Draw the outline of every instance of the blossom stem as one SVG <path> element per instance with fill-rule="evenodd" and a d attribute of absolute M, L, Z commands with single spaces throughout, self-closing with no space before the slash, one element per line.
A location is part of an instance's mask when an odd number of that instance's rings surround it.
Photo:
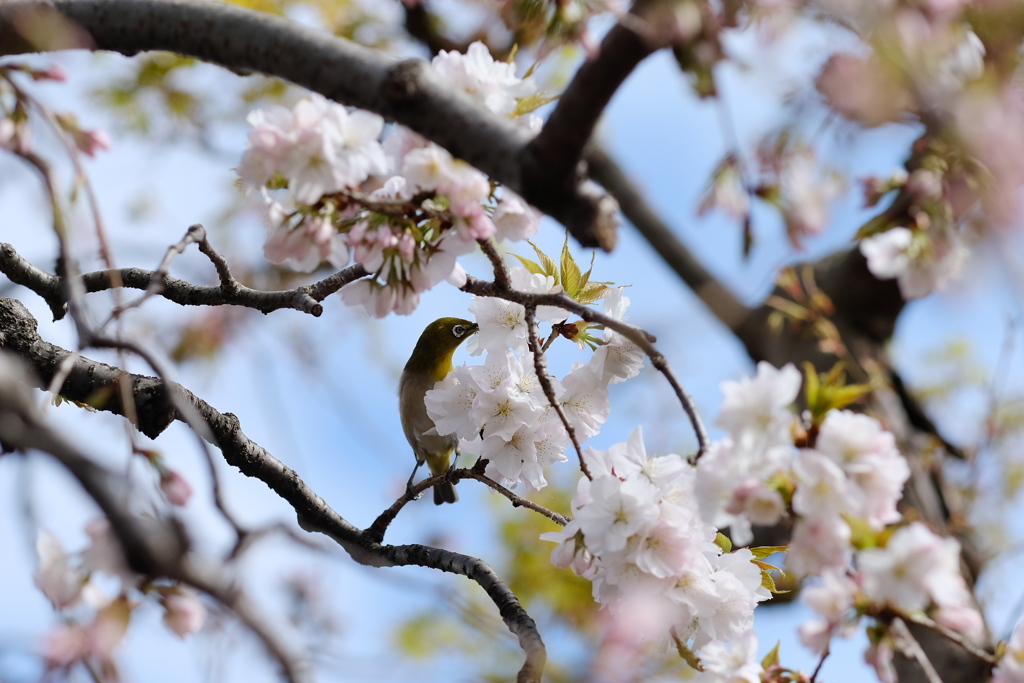
<path fill-rule="evenodd" d="M 705 426 L 694 401 L 675 376 L 666 359 L 654 345 L 655 337 L 642 329 L 611 317 L 573 300 L 563 293 L 528 293 L 501 287 L 497 283 L 479 280 L 470 276 L 461 289 L 466 292 L 482 296 L 494 297 L 521 304 L 526 308 L 528 316 L 532 315 L 531 309 L 541 305 L 554 306 L 575 314 L 587 322 L 601 324 L 618 332 L 640 347 L 649 358 L 653 366 L 661 372 L 672 387 L 691 423 L 698 442 L 698 450 L 693 460 L 699 459 L 708 449 L 710 440 Z M 536 330 L 531 327 L 532 340 L 536 337 Z"/>
<path fill-rule="evenodd" d="M 534 358 L 535 371 L 542 388 L 551 406 L 559 417 L 575 448 L 579 461 L 581 470 L 588 479 L 594 479 L 586 463 L 574 428 L 568 419 L 561 405 L 556 398 L 554 388 L 550 380 L 546 365 L 546 358 L 539 342 L 535 305 L 525 305 L 525 314 L 528 330 L 529 345 Z"/>

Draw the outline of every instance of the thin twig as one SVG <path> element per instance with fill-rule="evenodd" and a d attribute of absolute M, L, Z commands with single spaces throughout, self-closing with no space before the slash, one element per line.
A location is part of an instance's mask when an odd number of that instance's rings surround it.
<path fill-rule="evenodd" d="M 996 657 L 955 631 L 935 621 L 924 615 L 913 615 L 901 611 L 897 613 L 900 619 L 913 623 L 933 631 L 961 648 L 981 661 L 993 666 L 997 663 Z"/>
<path fill-rule="evenodd" d="M 200 286 L 168 276 L 164 277 L 164 290 L 158 295 L 179 305 L 237 305 L 268 313 L 283 309 L 297 310 L 318 317 L 324 312 L 321 302 L 347 284 L 366 276 L 367 272 L 361 264 L 353 264 L 318 282 L 291 290 L 273 291 L 259 291 L 240 285 L 234 294 L 229 294 L 223 286 Z M 64 279 L 41 270 L 20 256 L 10 244 L 0 243 L 0 269 L 12 282 L 26 287 L 42 297 L 49 306 L 56 321 L 65 315 Z M 97 271 L 80 276 L 86 293 L 97 292 L 122 287 L 147 291 L 154 278 L 154 272 L 137 268 L 126 268 L 118 270 Z"/>
<path fill-rule="evenodd" d="M 826 642 L 825 648 L 810 678 L 810 683 L 816 683 L 819 674 L 826 660 L 830 654 L 830 640 Z"/>
<path fill-rule="evenodd" d="M 588 479 L 593 479 L 585 460 L 582 450 L 573 426 L 569 420 L 556 396 L 546 365 L 546 357 L 540 345 L 535 307 L 531 305 L 525 305 L 525 316 L 527 324 L 529 345 L 533 356 L 535 371 L 541 386 L 549 403 L 560 419 L 574 447 L 577 454 L 581 470 Z"/>
<path fill-rule="evenodd" d="M 227 568 L 218 562 L 204 562 L 201 575 L 198 563 L 193 563 L 187 550 L 189 543 L 179 522 L 173 518 L 137 515 L 124 500 L 130 495 L 131 479 L 97 464 L 80 450 L 77 445 L 47 424 L 39 413 L 29 390 L 29 378 L 22 365 L 8 354 L 4 354 L 2 360 L 4 371 L 0 380 L 0 438 L 11 448 L 42 451 L 50 454 L 77 480 L 105 514 L 123 550 L 128 566 L 141 574 L 178 580 L 207 593 L 234 611 L 259 638 L 282 666 L 287 680 L 296 683 L 310 679 L 300 657 L 291 650 L 291 646 L 249 608 L 241 591 L 231 584 Z"/>
<path fill-rule="evenodd" d="M 698 450 L 694 459 L 699 459 L 706 451 L 710 442 L 706 428 L 694 402 L 673 373 L 666 359 L 653 344 L 655 338 L 643 329 L 616 319 L 575 301 L 563 293 L 530 293 L 500 288 L 494 283 L 469 277 L 462 290 L 476 295 L 494 297 L 521 304 L 526 308 L 540 306 L 554 306 L 573 313 L 586 321 L 603 325 L 618 332 L 642 349 L 651 361 L 653 366 L 663 374 L 676 394 L 693 427 L 698 443 Z"/>
<path fill-rule="evenodd" d="M 382 546 L 338 514 L 295 473 L 244 434 L 236 416 L 221 413 L 181 386 L 157 379 L 132 374 L 131 379 L 135 392 L 146 392 L 149 400 L 139 404 L 148 411 L 140 417 L 140 431 L 155 436 L 172 420 L 187 421 L 176 409 L 185 403 L 200 415 L 206 427 L 200 431 L 220 448 L 225 460 L 246 475 L 258 478 L 295 510 L 300 526 L 307 530 L 323 533 L 336 542 L 358 563 L 378 567 L 415 565 L 465 576 L 483 588 L 498 610 L 505 624 L 517 638 L 526 658 L 517 678 L 520 683 L 540 682 L 546 660 L 546 650 L 535 623 L 506 584 L 480 559 L 433 547 L 418 545 Z M 0 298 L 0 328 L 5 330 L 0 345 L 30 362 L 38 378 L 45 382 L 69 352 L 46 342 L 39 337 L 34 319 L 19 301 Z M 82 358 L 72 372 L 65 390 L 73 400 L 84 400 L 120 377 L 120 370 Z M 165 561 L 153 555 L 157 539 L 136 533 L 131 539 L 143 555 L 137 561 L 143 566 Z M 128 515 L 119 504 L 103 506 L 105 512 L 122 520 Z M 186 553 L 167 547 L 158 554 L 179 559 Z M 113 401 L 100 409 L 117 413 L 118 406 Z M 10 375 L 0 372 L 0 380 Z M 0 420 L 0 430 L 8 422 Z M 38 430 L 28 432 L 38 437 Z"/>
<path fill-rule="evenodd" d="M 910 631 L 905 622 L 902 618 L 896 618 L 891 622 L 890 629 L 895 637 L 896 642 L 905 655 L 917 662 L 929 683 L 944 683 L 921 646 Z"/>
<path fill-rule="evenodd" d="M 150 298 L 163 292 L 171 263 L 176 256 L 182 254 L 187 247 L 191 244 L 205 239 L 205 229 L 199 223 L 189 227 L 185 235 L 176 243 L 168 248 L 157 269 L 153 271 L 148 287 L 142 295 L 131 301 L 116 306 L 107 319 L 97 329 L 97 333 L 102 332 L 114 319 L 119 319 L 122 314 L 128 310 L 138 308 Z M 120 292 L 120 288 L 113 288 L 115 293 Z"/>
<path fill-rule="evenodd" d="M 560 331 L 558 325 L 554 325 L 552 330 L 549 336 L 545 341 L 542 347 L 542 351 L 547 351 L 555 340 L 560 335 Z"/>
<path fill-rule="evenodd" d="M 485 475 L 486 460 L 478 460 L 472 468 L 460 468 L 424 479 L 403 493 L 390 507 L 380 514 L 364 532 L 365 536 L 378 543 L 382 542 L 387 529 L 403 508 L 409 503 L 418 499 L 421 494 L 441 482 L 448 481 L 455 483 L 464 479 L 473 479 L 481 482 L 507 498 L 516 507 L 524 507 L 545 516 L 561 526 L 568 524 L 569 518 L 519 496 L 507 488 Z"/>
<path fill-rule="evenodd" d="M 481 239 L 477 241 L 483 252 L 491 262 L 494 275 L 494 281 L 497 286 L 506 289 L 510 289 L 510 281 L 508 271 L 492 240 L 488 239 Z"/>
<path fill-rule="evenodd" d="M 211 479 L 213 499 L 218 510 L 236 533 L 236 547 L 241 544 L 245 533 L 244 527 L 229 510 L 223 492 L 220 474 L 209 445 L 213 440 L 213 436 L 199 412 L 176 392 L 169 392 L 168 398 L 173 408 L 181 420 L 190 427 L 196 438 L 199 448 L 205 459 Z M 95 348 L 123 349 L 137 356 L 149 365 L 160 380 L 166 383 L 171 383 L 170 370 L 150 352 L 139 344 L 128 340 L 112 339 L 97 335 L 88 340 L 88 346 Z"/>
<path fill-rule="evenodd" d="M 461 478 L 469 478 L 482 482 L 511 501 L 514 507 L 523 507 L 534 511 L 544 516 L 563 527 L 569 523 L 571 519 L 542 506 L 534 502 L 519 496 L 506 487 L 473 468 L 460 470 Z"/>

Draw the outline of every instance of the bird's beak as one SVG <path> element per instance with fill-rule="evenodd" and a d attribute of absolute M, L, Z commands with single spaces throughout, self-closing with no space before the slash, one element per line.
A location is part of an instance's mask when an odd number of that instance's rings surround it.
<path fill-rule="evenodd" d="M 468 331 L 469 335 L 471 335 L 479 331 L 479 325 L 475 323 L 474 323 L 469 326 Z"/>

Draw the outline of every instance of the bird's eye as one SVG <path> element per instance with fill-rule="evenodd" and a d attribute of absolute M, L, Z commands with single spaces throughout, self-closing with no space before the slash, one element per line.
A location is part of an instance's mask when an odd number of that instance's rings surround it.
<path fill-rule="evenodd" d="M 456 338 L 460 338 L 466 333 L 466 328 L 460 324 L 456 324 L 452 329 L 453 334 Z"/>

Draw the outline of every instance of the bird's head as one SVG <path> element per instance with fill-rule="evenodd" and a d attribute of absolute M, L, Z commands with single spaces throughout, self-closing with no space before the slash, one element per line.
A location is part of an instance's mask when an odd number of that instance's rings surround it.
<path fill-rule="evenodd" d="M 421 335 L 405 368 L 407 372 L 428 373 L 436 379 L 442 379 L 452 368 L 452 356 L 457 347 L 479 329 L 478 324 L 460 318 L 446 317 L 437 320 L 428 325 Z"/>

